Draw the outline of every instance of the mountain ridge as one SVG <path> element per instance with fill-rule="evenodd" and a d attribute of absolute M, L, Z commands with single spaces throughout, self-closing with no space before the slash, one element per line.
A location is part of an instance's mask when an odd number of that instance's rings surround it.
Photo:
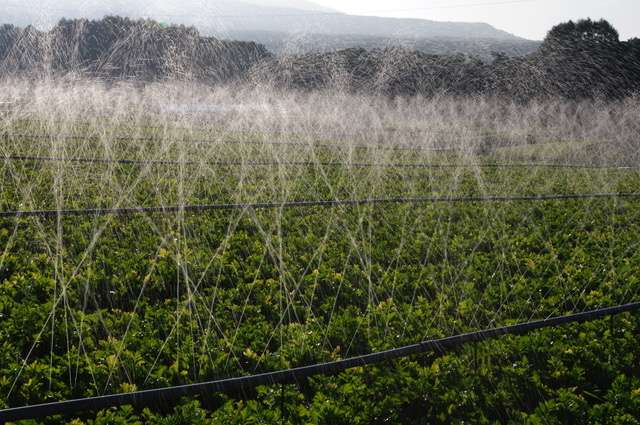
<path fill-rule="evenodd" d="M 131 18 L 145 18 L 196 27 L 203 34 L 221 37 L 227 37 L 239 32 L 257 31 L 293 34 L 310 33 L 325 35 L 352 35 L 394 38 L 409 38 L 420 39 L 434 37 L 478 38 L 504 40 L 525 40 L 514 35 L 496 28 L 486 23 L 444 22 L 413 18 L 399 18 L 353 15 L 339 12 L 305 0 L 250 0 L 238 1 L 220 0 L 204 3 L 200 0 L 114 0 L 107 4 L 94 0 L 67 0 L 66 4 L 55 0 L 41 0 L 31 7 L 26 3 L 11 3 L 5 10 L 3 19 L 5 23 L 25 26 L 32 24 L 41 29 L 52 27 L 62 18 L 75 19 L 81 18 L 98 19 L 110 15 L 125 16 Z"/>

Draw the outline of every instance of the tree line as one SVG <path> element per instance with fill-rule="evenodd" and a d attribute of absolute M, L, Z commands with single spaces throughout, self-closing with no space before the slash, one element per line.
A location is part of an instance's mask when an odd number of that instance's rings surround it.
<path fill-rule="evenodd" d="M 182 26 L 166 26 L 151 20 L 135 20 L 114 16 L 98 20 L 62 20 L 49 31 L 40 31 L 33 27 L 20 28 L 10 25 L 0 26 L 0 76 L 22 76 L 65 75 L 71 73 L 108 79 L 133 79 L 146 81 L 173 78 L 220 82 L 241 76 L 257 63 L 270 55 L 262 45 L 251 42 L 222 41 L 212 37 L 202 37 L 195 28 Z"/>
<path fill-rule="evenodd" d="M 591 98 L 621 98 L 640 92 L 640 40 L 620 41 L 617 31 L 606 21 L 582 20 L 560 24 L 550 31 L 539 49 L 531 55 L 513 57 L 496 51 L 491 61 L 484 61 L 477 57 L 465 55 L 431 55 L 419 51 L 400 48 L 392 48 L 375 50 L 349 49 L 329 53 L 280 58 L 263 63 L 252 71 L 257 79 L 267 79 L 277 85 L 308 89 L 336 86 L 347 90 L 380 92 L 390 95 L 418 95 L 431 96 L 444 94 L 464 96 L 485 95 L 501 96 L 525 100 L 547 96 L 572 99 Z"/>
<path fill-rule="evenodd" d="M 0 26 L 0 76 L 26 75 L 30 76 L 78 74 L 94 77 L 139 80 L 184 79 L 215 83 L 237 80 L 247 80 L 253 83 L 305 90 L 337 88 L 346 91 L 380 93 L 388 95 L 417 95 L 430 96 L 446 94 L 460 96 L 487 95 L 525 100 L 547 96 L 572 99 L 591 98 L 616 99 L 640 92 L 640 39 L 621 41 L 618 32 L 606 21 L 585 20 L 563 23 L 551 29 L 538 50 L 526 56 L 512 56 L 496 51 L 490 60 L 468 55 L 435 55 L 401 47 L 381 49 L 354 48 L 321 53 L 273 56 L 263 45 L 251 42 L 225 41 L 200 35 L 194 27 L 166 26 L 150 20 L 134 20 L 118 17 L 107 17 L 101 20 L 62 20 L 49 31 L 39 31 L 33 27 L 19 28 L 9 25 Z"/>

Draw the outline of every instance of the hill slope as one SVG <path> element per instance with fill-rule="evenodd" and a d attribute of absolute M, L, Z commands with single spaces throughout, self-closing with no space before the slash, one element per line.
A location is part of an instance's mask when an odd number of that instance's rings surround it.
<path fill-rule="evenodd" d="M 412 44 L 428 53 L 442 53 L 447 52 L 485 54 L 487 50 L 498 50 L 516 54 L 519 50 L 510 48 L 512 44 L 520 47 L 525 46 L 525 53 L 532 52 L 538 45 L 483 23 L 440 22 L 418 19 L 407 19 L 348 15 L 302 0 L 250 0 L 240 1 L 218 0 L 204 3 L 200 0 L 134 0 L 130 1 L 116 0 L 108 2 L 69 0 L 62 2 L 51 0 L 43 0 L 33 7 L 14 3 L 8 5 L 2 19 L 7 23 L 24 26 L 32 24 L 40 28 L 51 28 L 61 18 L 78 18 L 99 19 L 106 15 L 115 15 L 137 18 L 142 17 L 164 22 L 194 26 L 204 35 L 262 43 L 275 52 L 296 50 L 304 52 L 354 47 L 381 47 Z M 434 48 L 433 40 L 446 47 Z M 501 44 L 494 48 L 495 41 Z"/>

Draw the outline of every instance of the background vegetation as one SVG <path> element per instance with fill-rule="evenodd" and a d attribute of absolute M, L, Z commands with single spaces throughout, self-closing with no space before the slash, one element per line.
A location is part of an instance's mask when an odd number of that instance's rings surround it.
<path fill-rule="evenodd" d="M 72 75 L 81 75 L 111 79 L 133 79 L 141 81 L 174 79 L 205 82 L 210 84 L 233 81 L 249 81 L 253 84 L 309 90 L 314 89 L 337 89 L 349 91 L 390 95 L 412 95 L 435 96 L 443 93 L 456 96 L 495 96 L 526 101 L 537 98 L 583 99 L 587 98 L 620 99 L 637 93 L 640 87 L 640 40 L 621 41 L 615 29 L 605 21 L 585 20 L 560 24 L 552 29 L 539 48 L 532 53 L 516 57 L 510 48 L 494 51 L 492 57 L 485 51 L 482 56 L 464 55 L 432 55 L 413 48 L 391 47 L 384 49 L 355 48 L 321 53 L 272 55 L 262 46 L 248 42 L 231 42 L 200 36 L 196 29 L 180 26 L 164 26 L 152 21 L 138 21 L 117 17 L 108 17 L 98 21 L 78 20 L 62 20 L 48 32 L 41 32 L 31 27 L 23 29 L 7 25 L 0 28 L 0 75 L 5 77 L 29 75 L 33 77 Z"/>

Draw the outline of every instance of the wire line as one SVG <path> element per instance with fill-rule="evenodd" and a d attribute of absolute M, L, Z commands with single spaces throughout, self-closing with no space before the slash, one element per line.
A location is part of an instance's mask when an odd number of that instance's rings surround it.
<path fill-rule="evenodd" d="M 571 323 L 590 321 L 627 312 L 634 312 L 640 310 L 640 302 L 637 302 L 579 313 L 484 330 L 437 339 L 428 340 L 415 344 L 375 353 L 324 363 L 241 377 L 121 394 L 117 394 L 86 398 L 0 410 L 0 422 L 4 422 L 40 418 L 59 414 L 68 415 L 86 411 L 95 411 L 116 406 L 127 405 L 138 407 L 145 407 L 158 402 L 164 403 L 182 398 L 200 395 L 208 397 L 217 392 L 233 392 L 262 385 L 285 384 L 296 383 L 305 378 L 316 375 L 332 375 L 351 368 L 367 366 L 427 352 L 444 353 L 452 349 L 468 343 L 475 343 L 508 335 L 518 335 L 545 328 L 556 327 Z"/>
<path fill-rule="evenodd" d="M 409 197 L 377 198 L 334 200 L 311 200 L 253 203 L 233 203 L 190 205 L 178 205 L 146 207 L 102 208 L 74 209 L 43 210 L 5 211 L 0 212 L 0 218 L 42 217 L 47 218 L 74 216 L 132 215 L 136 214 L 149 213 L 200 212 L 220 210 L 245 210 L 252 209 L 257 210 L 295 208 L 328 207 L 370 205 L 397 204 L 446 203 L 502 202 L 572 200 L 618 198 L 640 198 L 640 192 L 623 192 L 619 193 L 560 194 L 542 195 L 527 195 L 505 196 L 499 195 L 477 196 L 443 196 Z"/>
<path fill-rule="evenodd" d="M 8 155 L 0 158 L 5 161 L 38 162 L 56 162 L 104 164 L 139 165 L 205 165 L 228 166 L 298 166 L 315 167 L 313 166 L 368 168 L 479 168 L 557 168 L 631 170 L 637 167 L 607 165 L 571 164 L 555 163 L 459 163 L 443 163 L 439 164 L 421 163 L 350 162 L 328 161 L 263 161 L 247 160 L 223 161 L 219 160 L 215 161 L 204 160 L 200 161 L 190 160 L 147 160 L 104 158 L 62 157 L 57 157 L 22 155 Z"/>

